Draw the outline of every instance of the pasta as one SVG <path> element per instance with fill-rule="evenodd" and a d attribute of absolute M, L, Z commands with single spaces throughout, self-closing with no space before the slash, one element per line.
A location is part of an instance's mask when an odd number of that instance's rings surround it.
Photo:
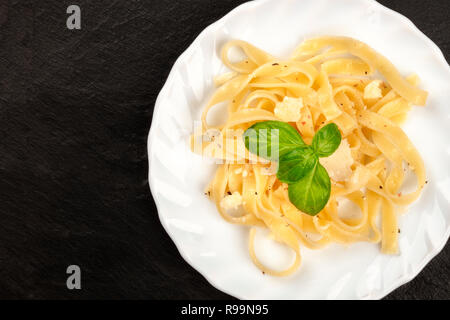
<path fill-rule="evenodd" d="M 191 147 L 195 152 L 222 160 L 206 192 L 215 203 L 221 216 L 228 222 L 249 226 L 249 252 L 254 264 L 265 273 L 276 276 L 286 276 L 297 270 L 301 262 L 301 245 L 310 249 L 320 249 L 332 242 L 345 244 L 361 241 L 381 243 L 381 252 L 389 254 L 398 254 L 398 234 L 397 217 L 403 208 L 417 199 L 426 183 L 424 164 L 418 152 L 400 127 L 412 105 L 424 105 L 428 94 L 417 87 L 419 79 L 415 74 L 405 79 L 387 59 L 360 41 L 345 37 L 319 37 L 301 43 L 288 60 L 280 60 L 246 42 L 238 40 L 229 41 L 222 49 L 221 60 L 231 71 L 214 79 L 218 88 L 202 113 L 202 127 L 191 136 Z M 317 131 L 328 123 L 335 122 L 341 133 L 342 141 L 337 153 L 322 162 L 331 177 L 331 197 L 324 208 L 315 217 L 299 211 L 289 200 L 286 184 L 276 178 L 276 164 L 249 152 L 243 144 L 242 133 L 254 123 L 268 120 L 285 121 L 297 129 L 308 145 Z M 268 268 L 257 257 L 254 246 L 256 227 L 268 228 L 275 240 L 286 245 L 295 252 L 295 259 L 292 265 L 281 271 Z M 215 126 L 208 124 L 207 115 L 216 106 L 223 103 L 227 105 L 228 117 L 225 123 Z M 416 176 L 417 184 L 414 192 L 406 193 L 401 191 L 406 177 L 411 172 Z M 348 217 L 342 210 L 344 201 L 349 201 L 359 208 L 358 216 Z M 246 57 L 235 63 L 228 57 L 232 48 L 241 50 Z"/>

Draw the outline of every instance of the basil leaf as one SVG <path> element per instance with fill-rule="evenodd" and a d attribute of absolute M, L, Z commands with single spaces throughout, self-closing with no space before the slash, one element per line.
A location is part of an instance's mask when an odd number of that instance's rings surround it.
<path fill-rule="evenodd" d="M 330 197 L 331 187 L 330 179 L 326 170 L 319 162 L 316 162 L 316 166 L 311 170 L 301 179 L 294 183 L 289 185 L 288 190 L 289 199 L 299 210 L 313 216 L 320 212 L 326 205 Z"/>
<path fill-rule="evenodd" d="M 280 157 L 296 148 L 306 146 L 297 130 L 287 123 L 279 121 L 263 121 L 253 125 L 245 131 L 243 137 L 246 148 L 251 152 L 263 158 L 274 161 L 278 161 Z"/>
<path fill-rule="evenodd" d="M 304 177 L 307 174 L 315 167 L 318 161 L 318 157 L 310 147 L 305 147 L 301 148 L 297 148 L 287 153 L 280 157 L 280 159 L 277 174 L 277 178 L 281 181 L 287 183 L 293 183 Z"/>
<path fill-rule="evenodd" d="M 341 135 L 338 128 L 336 124 L 330 123 L 320 129 L 315 135 L 312 142 L 312 147 L 316 153 L 320 157 L 327 157 L 334 153 L 335 150 L 339 147 L 341 140 Z"/>

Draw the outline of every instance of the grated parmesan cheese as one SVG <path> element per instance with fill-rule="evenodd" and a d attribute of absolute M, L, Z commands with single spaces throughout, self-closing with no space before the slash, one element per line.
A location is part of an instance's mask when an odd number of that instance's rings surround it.
<path fill-rule="evenodd" d="M 286 122 L 295 122 L 299 120 L 301 116 L 301 110 L 303 107 L 303 98 L 294 98 L 285 96 L 282 102 L 278 102 L 274 110 L 274 113 L 277 117 Z"/>
<path fill-rule="evenodd" d="M 374 80 L 369 83 L 368 83 L 364 89 L 364 99 L 370 99 L 381 98 L 382 96 L 382 92 L 380 88 L 380 86 L 382 82 L 379 80 Z"/>
<path fill-rule="evenodd" d="M 233 194 L 225 196 L 225 197 L 221 200 L 220 205 L 225 212 L 235 211 L 239 209 L 239 208 L 243 203 L 243 199 L 240 193 L 238 192 L 234 192 Z"/>
<path fill-rule="evenodd" d="M 352 173 L 351 166 L 354 161 L 352 157 L 350 147 L 348 142 L 345 138 L 341 143 L 338 148 L 331 156 L 324 158 L 320 158 L 319 161 L 326 169 L 331 179 L 335 181 L 345 181 L 350 177 Z"/>

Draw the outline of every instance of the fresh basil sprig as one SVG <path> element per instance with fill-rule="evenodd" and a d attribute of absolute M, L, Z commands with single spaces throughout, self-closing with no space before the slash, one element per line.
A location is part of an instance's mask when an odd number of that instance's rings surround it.
<path fill-rule="evenodd" d="M 280 158 L 278 164 L 277 178 L 281 181 L 287 183 L 292 183 L 296 182 L 302 178 L 312 170 L 316 165 L 318 158 L 313 149 L 308 146 L 304 146 L 306 147 L 293 149 L 281 157 Z"/>
<path fill-rule="evenodd" d="M 296 129 L 287 123 L 279 121 L 263 121 L 255 124 L 245 131 L 243 136 L 246 148 L 251 152 L 267 160 L 277 161 L 282 156 L 296 148 L 307 146 Z"/>
<path fill-rule="evenodd" d="M 312 145 L 311 145 L 315 152 L 319 157 L 327 157 L 333 154 L 339 146 L 341 142 L 341 135 L 338 128 L 336 124 L 330 123 L 319 130 L 314 136 L 312 141 Z"/>
<path fill-rule="evenodd" d="M 327 171 L 319 162 L 319 157 L 327 157 L 334 153 L 340 144 L 341 140 L 341 135 L 336 124 L 331 123 L 323 127 L 316 133 L 310 146 L 303 141 L 298 131 L 288 124 L 280 121 L 263 121 L 255 124 L 244 132 L 244 140 L 246 148 L 251 152 L 259 156 L 272 161 L 278 161 L 277 179 L 288 184 L 288 192 L 290 201 L 301 211 L 314 216 L 323 209 L 329 200 L 331 188 L 331 183 Z"/>
<path fill-rule="evenodd" d="M 288 193 L 290 201 L 300 210 L 303 212 L 313 216 L 319 213 L 325 206 L 329 200 L 331 189 L 331 182 L 326 169 L 317 161 L 315 166 L 301 179 L 294 183 L 288 185 Z"/>

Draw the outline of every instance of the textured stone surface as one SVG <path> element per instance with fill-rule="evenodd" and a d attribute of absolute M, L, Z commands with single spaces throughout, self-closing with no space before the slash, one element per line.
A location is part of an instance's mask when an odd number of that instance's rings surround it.
<path fill-rule="evenodd" d="M 117 0 L 77 1 L 82 10 L 82 30 L 70 31 L 65 27 L 66 7 L 74 2 L 65 0 L 33 1 L 4 0 L 0 2 L 0 298 L 109 298 L 216 299 L 229 297 L 211 286 L 182 259 L 160 224 L 148 189 L 146 143 L 154 102 L 175 60 L 204 28 L 243 1 L 184 0 L 180 1 L 164 0 L 121 1 Z M 450 53 L 449 1 L 384 1 L 380 2 L 406 15 L 442 49 L 448 58 Z M 441 252 L 416 279 L 392 293 L 388 298 L 397 299 L 450 298 L 450 245 Z M 66 266 L 77 263 L 82 268 L 82 291 L 66 290 Z"/>

